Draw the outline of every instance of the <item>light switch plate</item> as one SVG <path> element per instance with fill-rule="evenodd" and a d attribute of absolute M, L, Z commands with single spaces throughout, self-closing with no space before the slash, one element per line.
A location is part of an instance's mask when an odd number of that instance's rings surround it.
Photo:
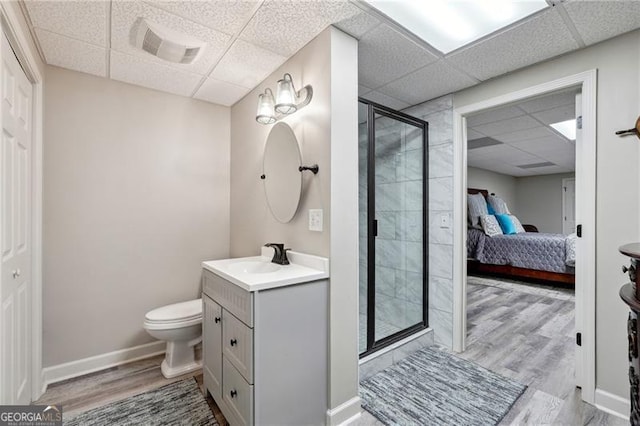
<path fill-rule="evenodd" d="M 309 230 L 312 231 L 323 232 L 323 209 L 309 209 Z"/>

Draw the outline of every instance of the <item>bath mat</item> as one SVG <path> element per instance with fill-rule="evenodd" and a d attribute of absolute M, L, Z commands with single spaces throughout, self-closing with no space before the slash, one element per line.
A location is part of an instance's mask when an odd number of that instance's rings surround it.
<path fill-rule="evenodd" d="M 425 348 L 360 383 L 360 393 L 363 408 L 387 425 L 497 425 L 525 390 L 526 386 L 488 370 L 478 365 L 437 349 Z"/>
<path fill-rule="evenodd" d="M 206 401 L 195 380 L 191 378 L 176 382 L 154 390 L 127 398 L 117 402 L 82 413 L 68 420 L 64 419 L 63 424 L 71 426 L 100 425 L 218 425 Z"/>

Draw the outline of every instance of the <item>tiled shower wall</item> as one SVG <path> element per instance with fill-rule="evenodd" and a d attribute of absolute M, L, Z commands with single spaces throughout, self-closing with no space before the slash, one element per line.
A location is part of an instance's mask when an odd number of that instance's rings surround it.
<path fill-rule="evenodd" d="M 453 261 L 453 231 L 452 226 L 453 204 L 453 119 L 452 94 L 402 110 L 407 114 L 429 122 L 429 198 L 428 202 L 429 218 L 429 274 L 428 278 L 429 300 L 429 325 L 434 331 L 436 343 L 451 348 L 453 340 L 453 283 L 452 279 Z M 441 227 L 441 216 L 448 216 L 449 227 Z"/>

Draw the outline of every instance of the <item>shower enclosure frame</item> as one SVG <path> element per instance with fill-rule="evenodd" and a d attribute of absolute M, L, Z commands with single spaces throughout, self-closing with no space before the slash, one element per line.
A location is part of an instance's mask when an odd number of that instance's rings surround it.
<path fill-rule="evenodd" d="M 428 259 L 429 249 L 428 238 L 429 216 L 428 206 L 429 194 L 428 171 L 429 150 L 428 137 L 429 123 L 425 121 L 360 97 L 358 97 L 358 102 L 367 106 L 367 133 L 368 137 L 367 166 L 367 323 L 366 348 L 358 357 L 363 358 L 383 348 L 401 340 L 411 335 L 428 328 Z M 414 126 L 422 129 L 423 164 L 422 171 L 422 251 L 423 255 L 422 268 L 422 321 L 390 335 L 378 340 L 375 339 L 375 288 L 376 282 L 375 263 L 377 228 L 377 220 L 375 216 L 375 144 L 376 140 L 375 123 L 376 114 Z"/>

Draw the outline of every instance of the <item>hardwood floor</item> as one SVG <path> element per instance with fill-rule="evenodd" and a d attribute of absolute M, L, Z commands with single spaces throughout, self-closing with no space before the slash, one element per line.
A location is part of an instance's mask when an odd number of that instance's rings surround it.
<path fill-rule="evenodd" d="M 130 363 L 51 385 L 40 399 L 33 404 L 61 404 L 63 408 L 63 414 L 65 418 L 70 418 L 82 412 L 95 408 L 164 386 L 171 383 L 185 379 L 193 378 L 203 390 L 202 376 L 201 372 L 181 376 L 171 379 L 164 378 L 160 370 L 160 365 L 165 356 L 162 355 Z M 206 399 L 216 419 L 221 426 L 228 425 L 219 409 L 211 397 L 208 394 Z"/>
<path fill-rule="evenodd" d="M 467 289 L 468 317 L 467 350 L 458 356 L 527 385 L 527 389 L 503 419 L 500 425 L 629 425 L 627 421 L 599 410 L 581 400 L 580 390 L 574 387 L 574 291 L 570 289 L 556 288 L 513 281 L 469 276 Z M 364 410 L 358 425 L 377 426 L 382 424 Z"/>
<path fill-rule="evenodd" d="M 519 399 L 502 421 L 500 425 L 628 425 L 627 421 L 601 411 L 581 401 L 580 392 L 573 384 L 574 348 L 574 298 L 572 290 L 550 288 L 537 285 L 475 277 L 468 277 L 468 350 L 457 355 L 527 385 L 528 389 Z M 202 388 L 202 374 L 188 375 L 168 380 L 162 376 L 159 366 L 164 357 L 158 356 L 52 385 L 36 404 L 62 404 L 66 415 L 72 415 L 193 376 Z M 355 424 L 371 426 L 382 424 L 366 412 Z M 227 423 L 210 396 L 206 398 L 219 423 L 223 426 Z"/>

